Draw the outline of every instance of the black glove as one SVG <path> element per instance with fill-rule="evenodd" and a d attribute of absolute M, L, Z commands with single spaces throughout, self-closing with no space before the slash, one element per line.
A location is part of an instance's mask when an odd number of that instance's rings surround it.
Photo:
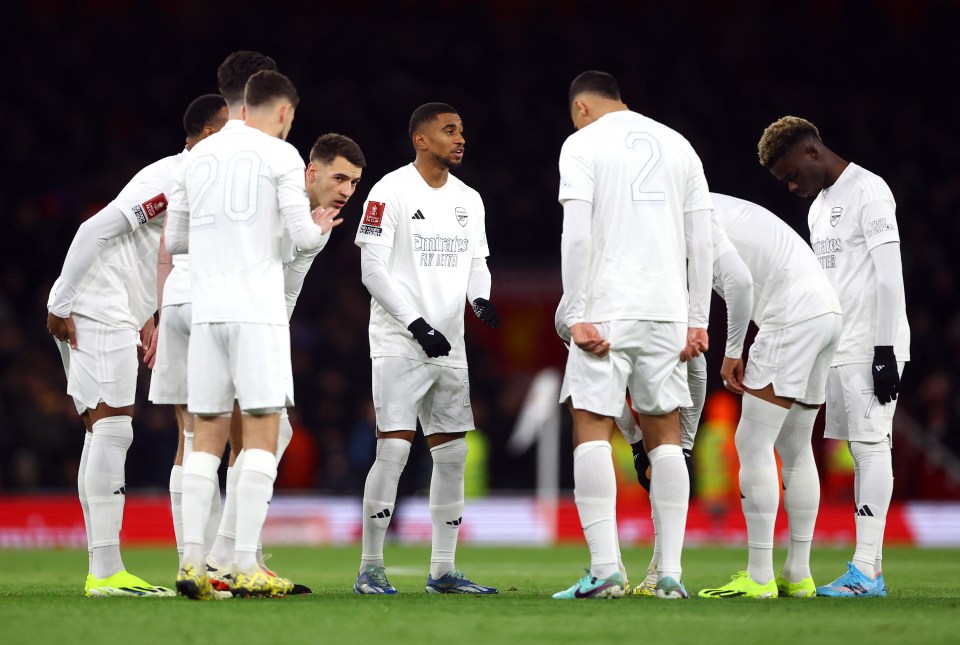
<path fill-rule="evenodd" d="M 451 345 L 445 337 L 440 331 L 433 328 L 421 317 L 412 322 L 408 327 L 414 338 L 421 346 L 428 357 L 433 358 L 448 355 L 451 349 Z"/>
<path fill-rule="evenodd" d="M 875 346 L 872 370 L 874 386 L 874 394 L 881 405 L 885 404 L 897 399 L 898 389 L 900 380 L 897 362 L 892 346 Z"/>
<path fill-rule="evenodd" d="M 650 492 L 650 461 L 643 447 L 642 440 L 636 443 L 631 445 L 634 464 L 637 474 L 638 481 L 645 491 Z"/>
<path fill-rule="evenodd" d="M 497 328 L 501 322 L 497 311 L 495 307 L 489 300 L 482 298 L 476 298 L 472 304 L 473 309 L 477 317 L 491 328 Z"/>

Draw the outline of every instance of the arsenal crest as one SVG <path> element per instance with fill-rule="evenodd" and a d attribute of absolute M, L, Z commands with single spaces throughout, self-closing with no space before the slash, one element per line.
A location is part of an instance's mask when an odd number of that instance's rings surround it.
<path fill-rule="evenodd" d="M 835 227 L 843 212 L 843 207 L 833 207 L 831 211 L 830 218 L 830 224 Z"/>
<path fill-rule="evenodd" d="M 465 227 L 467 222 L 468 217 L 465 208 L 457 207 L 455 210 L 457 220 L 459 224 L 463 227 Z"/>

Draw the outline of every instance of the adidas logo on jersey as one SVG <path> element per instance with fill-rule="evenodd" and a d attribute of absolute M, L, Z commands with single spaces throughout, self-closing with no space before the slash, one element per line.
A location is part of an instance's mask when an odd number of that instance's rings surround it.
<path fill-rule="evenodd" d="M 121 486 L 118 490 L 114 491 L 113 495 L 125 495 L 125 486 Z"/>
<path fill-rule="evenodd" d="M 419 209 L 413 214 L 412 219 L 417 220 L 425 220 L 425 217 Z"/>

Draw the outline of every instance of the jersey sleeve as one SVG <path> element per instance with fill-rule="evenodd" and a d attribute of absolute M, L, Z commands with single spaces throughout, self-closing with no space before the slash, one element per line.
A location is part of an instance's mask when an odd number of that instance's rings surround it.
<path fill-rule="evenodd" d="M 896 220 L 894 202 L 883 198 L 866 203 L 860 208 L 859 221 L 869 251 L 883 244 L 900 241 Z"/>
<path fill-rule="evenodd" d="M 122 212 L 134 229 L 164 215 L 167 211 L 169 202 L 168 195 L 172 186 L 172 177 L 159 177 L 155 173 L 143 172 L 133 178 L 121 191 L 111 204 Z"/>
<path fill-rule="evenodd" d="M 400 206 L 398 199 L 395 193 L 384 186 L 381 182 L 374 186 L 364 204 L 363 213 L 355 240 L 355 243 L 359 246 L 366 244 L 376 244 L 392 248 L 397 224 L 397 212 Z"/>
<path fill-rule="evenodd" d="M 704 173 L 702 164 L 698 156 L 691 146 L 689 147 L 690 163 L 683 209 L 685 213 L 701 210 L 713 210 L 713 205 L 709 193 L 709 187 Z"/>
<path fill-rule="evenodd" d="M 479 236 L 478 242 L 474 247 L 473 259 L 485 258 L 490 255 L 488 245 L 487 237 L 485 229 L 485 211 L 482 200 L 477 194 L 477 202 L 479 209 L 479 223 L 477 227 L 477 232 Z"/>
<path fill-rule="evenodd" d="M 595 178 L 591 159 L 580 150 L 575 140 L 568 138 L 561 150 L 559 161 L 560 183 L 558 200 L 562 204 L 567 201 L 572 200 L 584 201 L 593 204 L 594 198 Z"/>
<path fill-rule="evenodd" d="M 713 254 L 714 259 L 718 258 L 730 251 L 735 251 L 734 247 L 726 233 L 720 220 L 720 216 L 716 210 L 714 210 L 711 217 L 712 223 L 712 232 Z"/>
<path fill-rule="evenodd" d="M 305 164 L 296 149 L 288 144 L 283 146 L 272 161 L 273 170 L 276 178 L 278 206 L 281 212 L 287 209 L 301 209 L 310 213 L 309 200 L 304 183 Z"/>

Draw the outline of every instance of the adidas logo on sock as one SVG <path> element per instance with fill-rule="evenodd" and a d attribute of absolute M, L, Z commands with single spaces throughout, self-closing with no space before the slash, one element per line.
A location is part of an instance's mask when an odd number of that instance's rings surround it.
<path fill-rule="evenodd" d="M 451 521 L 447 521 L 446 524 L 453 527 L 458 527 L 461 525 L 462 521 L 462 515 L 461 517 L 455 520 Z"/>
<path fill-rule="evenodd" d="M 121 486 L 118 490 L 114 491 L 113 495 L 125 495 L 125 486 Z"/>
<path fill-rule="evenodd" d="M 856 510 L 856 516 L 866 516 L 873 517 L 874 515 L 867 505 L 864 505 Z"/>
<path fill-rule="evenodd" d="M 381 511 L 375 514 L 370 516 L 371 520 L 377 518 L 382 519 L 390 517 L 391 514 L 390 509 L 386 508 Z"/>
<path fill-rule="evenodd" d="M 425 217 L 420 210 L 417 210 L 413 216 L 412 215 L 412 219 L 417 220 L 425 220 Z"/>

